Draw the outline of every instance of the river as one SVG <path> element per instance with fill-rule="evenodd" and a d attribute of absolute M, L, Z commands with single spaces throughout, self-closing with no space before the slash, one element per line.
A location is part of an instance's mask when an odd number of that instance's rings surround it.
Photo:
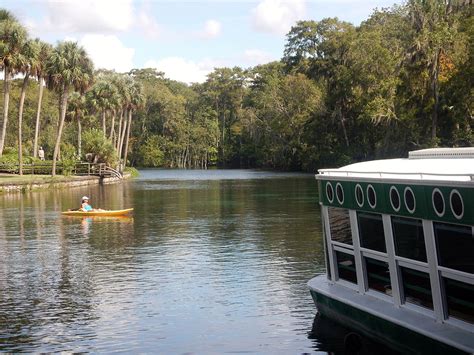
<path fill-rule="evenodd" d="M 142 170 L 139 178 L 118 184 L 0 195 L 0 352 L 81 352 L 204 353 L 240 352 L 261 353 L 296 353 L 334 351 L 312 332 L 316 311 L 305 282 L 324 270 L 324 257 L 316 181 L 312 175 L 244 170 Z M 82 195 L 89 195 L 92 206 L 108 209 L 135 208 L 133 218 L 94 218 L 62 217 L 59 211 L 78 207 Z"/>

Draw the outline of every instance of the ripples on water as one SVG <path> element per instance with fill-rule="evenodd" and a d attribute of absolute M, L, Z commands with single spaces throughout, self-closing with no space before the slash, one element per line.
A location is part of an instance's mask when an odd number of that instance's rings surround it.
<path fill-rule="evenodd" d="M 257 171 L 231 170 L 187 171 L 145 170 L 138 180 L 122 184 L 0 196 L 0 351 L 50 352 L 55 351 L 198 353 L 243 352 L 286 353 L 314 352 L 322 347 L 311 331 L 316 311 L 306 285 L 307 281 L 324 267 L 316 183 L 313 176 L 300 174 L 279 174 Z M 133 218 L 83 218 L 61 217 L 59 212 L 76 206 L 83 194 L 91 195 L 93 206 L 111 209 L 135 207 Z"/>

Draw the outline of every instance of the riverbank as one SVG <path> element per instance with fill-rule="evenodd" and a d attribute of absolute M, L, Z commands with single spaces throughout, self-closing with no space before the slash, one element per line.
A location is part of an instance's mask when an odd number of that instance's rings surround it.
<path fill-rule="evenodd" d="M 107 184 L 121 181 L 132 178 L 130 173 L 125 173 L 122 179 L 119 179 L 115 177 L 107 177 L 101 178 L 97 176 L 60 176 L 52 177 L 49 175 L 23 175 L 23 176 L 8 174 L 0 174 L 0 193 L 21 192 L 35 190 L 39 189 L 58 188 L 82 186 L 99 184 L 100 183 Z"/>

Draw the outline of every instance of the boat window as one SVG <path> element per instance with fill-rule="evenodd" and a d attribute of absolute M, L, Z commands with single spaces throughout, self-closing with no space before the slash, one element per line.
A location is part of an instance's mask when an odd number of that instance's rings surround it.
<path fill-rule="evenodd" d="M 391 284 L 390 280 L 389 267 L 387 262 L 377 260 L 370 258 L 366 257 L 364 258 L 366 267 L 368 284 L 369 289 L 372 289 L 386 294 L 391 296 L 392 294 Z"/>
<path fill-rule="evenodd" d="M 355 264 L 355 260 L 353 255 L 347 254 L 336 250 L 336 256 L 338 271 L 339 278 L 353 283 L 357 283 L 356 269 Z"/>
<path fill-rule="evenodd" d="M 450 206 L 453 214 L 457 219 L 461 219 L 463 217 L 464 213 L 464 207 L 463 200 L 460 194 L 457 190 L 452 190 L 451 194 L 450 195 Z"/>
<path fill-rule="evenodd" d="M 357 184 L 355 188 L 355 193 L 356 201 L 359 207 L 362 207 L 364 203 L 364 197 L 363 190 L 360 184 Z"/>
<path fill-rule="evenodd" d="M 466 226 L 442 223 L 434 223 L 434 228 L 437 251 L 439 265 L 449 268 L 474 274 L 474 261 L 473 257 L 474 253 L 474 235 L 471 226 Z"/>
<path fill-rule="evenodd" d="M 439 217 L 443 216 L 445 212 L 445 203 L 444 198 L 440 190 L 436 188 L 436 189 L 433 190 L 432 197 L 432 201 L 434 209 L 436 213 Z"/>
<path fill-rule="evenodd" d="M 339 183 L 337 183 L 336 186 L 336 196 L 339 203 L 340 204 L 342 205 L 344 202 L 344 191 L 342 185 Z"/>
<path fill-rule="evenodd" d="M 410 187 L 406 187 L 404 191 L 405 206 L 409 213 L 414 213 L 416 206 L 416 202 L 415 197 L 413 191 Z"/>
<path fill-rule="evenodd" d="M 390 201 L 393 209 L 397 212 L 400 210 L 401 203 L 400 202 L 400 196 L 398 191 L 396 187 L 395 186 L 391 186 L 390 191 Z"/>
<path fill-rule="evenodd" d="M 329 202 L 332 203 L 334 200 L 334 191 L 332 186 L 330 182 L 327 182 L 326 185 L 326 196 Z"/>
<path fill-rule="evenodd" d="M 446 299 L 448 311 L 448 315 L 474 324 L 474 285 L 467 284 L 462 282 L 446 278 L 443 278 L 445 289 Z"/>
<path fill-rule="evenodd" d="M 395 251 L 397 256 L 399 256 L 420 261 L 427 262 L 426 250 L 425 245 L 422 221 L 414 219 L 398 217 L 392 217 L 392 226 L 395 245 Z"/>
<path fill-rule="evenodd" d="M 369 204 L 371 208 L 375 208 L 376 206 L 377 201 L 376 198 L 376 193 L 374 188 L 372 185 L 368 185 L 367 188 L 367 199 Z"/>
<path fill-rule="evenodd" d="M 365 213 L 358 213 L 358 224 L 361 247 L 382 252 L 386 252 L 386 249 L 383 226 L 382 217 L 380 214 Z"/>
<path fill-rule="evenodd" d="M 425 307 L 426 308 L 433 309 L 433 305 L 431 287 L 430 283 L 429 274 L 424 272 L 419 271 L 404 267 L 400 267 L 404 298 L 405 302 Z"/>
<path fill-rule="evenodd" d="M 349 212 L 347 209 L 328 207 L 329 223 L 330 224 L 331 240 L 351 245 L 353 244 L 352 238 L 350 221 L 349 216 Z"/>

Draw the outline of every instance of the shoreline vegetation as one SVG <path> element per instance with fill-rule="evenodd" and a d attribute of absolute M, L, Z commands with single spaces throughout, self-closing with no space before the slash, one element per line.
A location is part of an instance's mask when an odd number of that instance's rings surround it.
<path fill-rule="evenodd" d="M 332 167 L 363 160 L 404 156 L 410 150 L 440 146 L 472 146 L 474 142 L 472 123 L 474 115 L 474 8 L 469 1 L 409 0 L 402 4 L 376 10 L 358 26 L 333 18 L 296 22 L 288 33 L 281 60 L 249 68 L 215 68 L 204 83 L 186 84 L 165 78 L 165 74 L 151 68 L 133 69 L 126 73 L 94 68 L 86 52 L 75 42 L 66 41 L 51 45 L 33 37 L 9 10 L 0 10 L 0 68 L 5 72 L 2 86 L 3 106 L 0 128 L 0 163 L 14 162 L 21 165 L 38 161 L 39 146 L 44 149 L 46 159 L 52 162 L 51 176 L 55 176 L 57 163 L 69 164 L 79 161 L 105 162 L 111 166 L 124 166 L 183 168 L 206 168 L 210 166 L 241 168 L 261 168 L 292 171 L 313 171 L 322 167 Z"/>

